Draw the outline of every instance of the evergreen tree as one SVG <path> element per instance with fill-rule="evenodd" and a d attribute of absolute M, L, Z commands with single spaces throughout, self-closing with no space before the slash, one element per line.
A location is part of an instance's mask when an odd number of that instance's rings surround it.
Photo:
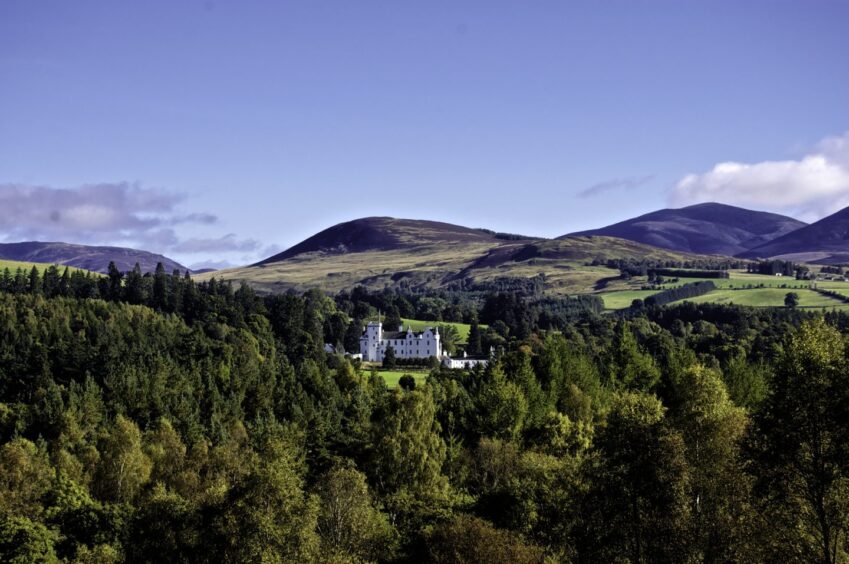
<path fill-rule="evenodd" d="M 468 339 L 468 352 L 473 355 L 480 355 L 482 352 L 482 346 L 480 326 L 479 325 L 477 315 L 475 315 L 471 321 Z"/>
<path fill-rule="evenodd" d="M 383 356 L 382 366 L 387 369 L 393 369 L 397 366 L 397 361 L 394 349 L 391 345 L 386 348 L 384 352 L 384 358 Z"/>
<path fill-rule="evenodd" d="M 152 291 L 152 301 L 151 306 L 158 311 L 168 311 L 168 304 L 169 300 L 168 291 L 168 283 L 163 264 L 158 262 L 155 270 Z"/>
<path fill-rule="evenodd" d="M 42 290 L 42 280 L 37 267 L 33 266 L 30 272 L 28 280 L 28 290 L 31 295 L 41 294 Z"/>
<path fill-rule="evenodd" d="M 119 300 L 123 295 L 123 274 L 118 269 L 114 262 L 110 261 L 107 270 L 107 276 L 106 281 L 108 282 L 106 292 L 102 292 L 102 293 L 106 299 L 115 300 Z"/>

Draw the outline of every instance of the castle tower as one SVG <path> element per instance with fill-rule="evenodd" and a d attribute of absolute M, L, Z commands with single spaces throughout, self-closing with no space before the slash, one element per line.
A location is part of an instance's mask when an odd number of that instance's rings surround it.
<path fill-rule="evenodd" d="M 373 321 L 368 323 L 365 333 L 360 339 L 361 349 L 360 351 L 363 357 L 363 360 L 376 362 L 382 360 L 381 347 L 381 342 L 383 338 L 382 323 L 379 321 Z"/>

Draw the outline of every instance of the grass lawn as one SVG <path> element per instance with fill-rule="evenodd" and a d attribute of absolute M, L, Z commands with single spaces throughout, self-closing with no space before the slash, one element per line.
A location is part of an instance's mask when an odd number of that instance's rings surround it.
<path fill-rule="evenodd" d="M 402 318 L 402 321 L 405 327 L 409 324 L 413 331 L 421 331 L 428 327 L 433 327 L 445 325 L 454 327 L 457 331 L 460 337 L 461 342 L 467 342 L 470 329 L 470 325 L 468 324 L 452 322 L 444 322 L 424 321 Z M 486 329 L 487 325 L 480 325 L 481 330 Z M 388 328 L 384 327 L 384 329 L 395 329 L 393 328 Z"/>
<path fill-rule="evenodd" d="M 417 386 L 424 384 L 429 372 L 417 370 L 410 370 L 406 371 L 402 370 L 379 370 L 378 375 L 382 377 L 389 388 L 398 388 L 400 378 L 406 374 L 408 374 L 414 377 Z"/>

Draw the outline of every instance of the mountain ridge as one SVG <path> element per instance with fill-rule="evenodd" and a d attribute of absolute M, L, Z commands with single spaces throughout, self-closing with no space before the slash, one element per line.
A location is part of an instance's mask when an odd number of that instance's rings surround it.
<path fill-rule="evenodd" d="M 617 237 L 675 251 L 726 256 L 737 256 L 753 247 L 761 245 L 805 226 L 804 222 L 786 216 L 717 203 L 704 203 L 680 208 L 670 208 L 658 210 L 600 228 L 572 233 L 559 237 L 561 239 L 569 236 L 596 235 Z"/>
<path fill-rule="evenodd" d="M 154 271 L 158 262 L 162 262 L 167 272 L 171 273 L 173 270 L 188 271 L 185 266 L 165 256 L 142 250 L 115 246 L 95 246 L 57 242 L 26 241 L 13 243 L 0 243 L 0 259 L 37 263 L 45 263 L 71 266 L 102 273 L 107 273 L 109 261 L 115 262 L 117 268 L 124 272 L 132 270 L 138 262 L 143 273 Z"/>
<path fill-rule="evenodd" d="M 763 244 L 749 249 L 737 256 L 744 258 L 764 258 L 787 257 L 819 263 L 829 264 L 840 263 L 849 263 L 849 206 L 804 227 Z"/>

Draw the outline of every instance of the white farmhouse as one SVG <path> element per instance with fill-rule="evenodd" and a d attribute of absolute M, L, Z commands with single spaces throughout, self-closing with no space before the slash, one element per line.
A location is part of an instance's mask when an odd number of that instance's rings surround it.
<path fill-rule="evenodd" d="M 367 326 L 360 340 L 360 350 L 363 361 L 382 362 L 386 351 L 389 346 L 393 348 L 396 358 L 406 359 L 413 358 L 444 357 L 438 329 L 428 327 L 423 331 L 414 333 L 408 325 L 406 332 L 402 325 L 395 331 L 384 331 L 380 321 L 371 321 Z"/>

